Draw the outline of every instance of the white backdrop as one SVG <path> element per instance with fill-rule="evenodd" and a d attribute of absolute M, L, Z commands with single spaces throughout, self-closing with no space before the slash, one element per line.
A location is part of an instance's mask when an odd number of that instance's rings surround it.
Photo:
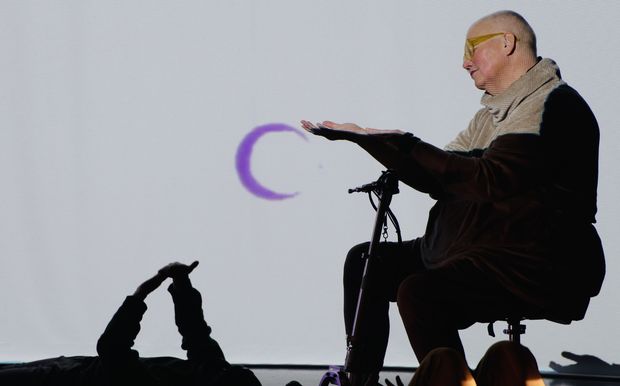
<path fill-rule="evenodd" d="M 598 228 L 606 250 L 608 271 L 601 295 L 593 300 L 585 320 L 565 327 L 548 322 L 529 322 L 524 342 L 534 351 L 543 369 L 564 350 L 592 354 L 611 362 L 620 362 L 618 288 L 620 240 L 617 236 L 620 126 L 617 114 L 620 3 L 609 1 L 372 1 L 368 0 L 156 1 L 48 1 L 0 0 L 0 361 L 20 361 L 60 355 L 93 355 L 97 338 L 120 303 L 142 281 L 168 262 L 201 260 L 192 280 L 203 293 L 207 318 L 231 362 L 324 364 L 343 362 L 345 349 L 341 312 L 341 268 L 348 247 L 369 237 L 374 214 L 364 195 L 348 196 L 346 189 L 375 179 L 383 168 L 355 146 L 285 133 L 266 134 L 254 149 L 252 171 L 260 182 L 278 192 L 301 192 L 295 198 L 272 202 L 252 196 L 241 184 L 235 170 L 235 153 L 240 142 L 254 127 L 272 122 L 296 126 L 299 119 L 353 121 L 365 126 L 406 129 L 441 147 L 462 130 L 479 107 L 480 93 L 460 66 L 465 32 L 474 19 L 499 9 L 512 8 L 526 16 L 539 36 L 539 54 L 557 60 L 565 79 L 586 98 L 600 122 L 601 143 Z M 136 346 L 143 355 L 182 355 L 168 294 L 162 289 L 147 300 L 149 308 Z M 407 239 L 421 235 L 432 200 L 403 186 L 393 205 Z M 393 329 L 386 365 L 416 365 L 394 306 Z M 462 333 L 471 364 L 495 341 L 481 324 Z"/>

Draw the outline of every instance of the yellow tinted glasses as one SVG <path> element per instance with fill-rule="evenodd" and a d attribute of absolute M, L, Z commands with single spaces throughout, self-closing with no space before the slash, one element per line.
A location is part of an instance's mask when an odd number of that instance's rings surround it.
<path fill-rule="evenodd" d="M 505 35 L 505 32 L 499 32 L 497 33 L 488 34 L 470 38 L 471 39 L 466 39 L 464 51 L 464 60 L 471 60 L 474 53 L 475 48 L 480 44 L 488 40 L 501 35 Z"/>

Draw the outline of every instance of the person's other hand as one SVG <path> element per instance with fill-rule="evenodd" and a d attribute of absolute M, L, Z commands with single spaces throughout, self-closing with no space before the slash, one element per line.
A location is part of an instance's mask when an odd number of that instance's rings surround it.
<path fill-rule="evenodd" d="M 549 367 L 558 373 L 581 374 L 597 374 L 616 375 L 620 374 L 620 366 L 610 364 L 595 356 L 586 354 L 584 355 L 580 355 L 565 351 L 560 354 L 564 357 L 577 363 L 566 365 L 561 365 L 553 361 L 549 362 Z"/>
<path fill-rule="evenodd" d="M 163 276 L 167 278 L 172 278 L 189 275 L 198 265 L 199 263 L 198 261 L 194 261 L 189 265 L 177 262 L 170 263 L 159 270 L 158 274 Z"/>
<path fill-rule="evenodd" d="M 386 378 L 385 380 L 386 386 L 404 386 L 404 384 L 399 376 L 398 375 L 395 377 L 396 385 L 390 381 L 390 380 Z"/>

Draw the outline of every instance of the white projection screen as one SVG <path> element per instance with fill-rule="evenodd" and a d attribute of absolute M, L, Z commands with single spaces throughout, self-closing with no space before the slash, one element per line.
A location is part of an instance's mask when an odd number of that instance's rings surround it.
<path fill-rule="evenodd" d="M 387 1 L 353 0 L 66 1 L 0 0 L 0 362 L 26 361 L 61 355 L 95 355 L 95 342 L 124 297 L 169 261 L 201 261 L 191 277 L 203 295 L 206 318 L 231 363 L 323 364 L 344 362 L 345 346 L 342 316 L 342 264 L 349 247 L 370 237 L 374 214 L 365 195 L 349 195 L 346 189 L 377 179 L 383 167 L 354 145 L 301 135 L 294 130 L 267 132 L 255 143 L 248 167 L 257 182 L 273 192 L 297 195 L 273 201 L 253 195 L 242 183 L 235 164 L 240 143 L 256 127 L 278 124 L 299 129 L 299 119 L 355 122 L 363 126 L 407 130 L 431 143 L 442 147 L 464 128 L 480 105 L 481 94 L 461 67 L 465 32 L 475 19 L 507 7 L 523 14 L 537 32 L 540 55 L 557 60 L 565 80 L 585 97 L 597 117 L 601 130 L 598 228 L 607 256 L 607 276 L 600 295 L 592 300 L 585 319 L 567 326 L 545 321 L 529 321 L 522 341 L 533 350 L 543 371 L 552 360 L 567 365 L 561 351 L 595 355 L 609 362 L 619 362 L 619 254 L 620 119 L 618 113 L 620 3 L 612 1 Z M 136 345 L 142 356 L 183 356 L 169 296 L 164 287 L 147 298 L 148 309 Z M 407 239 L 422 235 L 432 199 L 403 185 L 392 205 Z M 395 306 L 391 310 L 392 331 L 385 365 L 417 366 Z M 461 333 L 470 364 L 475 364 L 487 347 L 499 339 L 487 336 L 486 325 L 477 324 Z"/>

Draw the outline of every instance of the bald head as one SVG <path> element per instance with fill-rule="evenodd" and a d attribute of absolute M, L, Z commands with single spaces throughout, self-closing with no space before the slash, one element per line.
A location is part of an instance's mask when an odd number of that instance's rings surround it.
<path fill-rule="evenodd" d="M 530 55 L 536 58 L 537 54 L 536 41 L 536 36 L 533 30 L 527 21 L 519 14 L 510 10 L 502 10 L 485 16 L 474 23 L 470 29 L 481 28 L 496 31 L 507 32 L 511 33 L 517 37 L 517 49 L 524 49 L 523 54 Z"/>
<path fill-rule="evenodd" d="M 467 70 L 474 81 L 477 88 L 484 90 L 489 94 L 496 95 L 507 89 L 512 83 L 518 79 L 537 63 L 536 38 L 532 28 L 522 16 L 512 11 L 499 11 L 481 18 L 470 27 L 467 33 L 463 64 L 463 68 Z"/>

